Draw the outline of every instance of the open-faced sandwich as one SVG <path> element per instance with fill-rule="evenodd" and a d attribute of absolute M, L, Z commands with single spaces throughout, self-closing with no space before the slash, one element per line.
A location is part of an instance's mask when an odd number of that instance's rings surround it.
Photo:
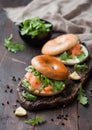
<path fill-rule="evenodd" d="M 68 77 L 68 70 L 65 66 L 65 65 L 55 58 L 51 56 L 47 55 L 41 55 L 34 57 L 31 61 L 31 65 L 26 68 L 27 72 L 24 77 L 24 80 L 22 82 L 22 86 L 30 93 L 37 96 L 50 96 L 55 95 L 61 92 L 62 92 L 65 87 L 65 81 Z"/>
<path fill-rule="evenodd" d="M 82 45 L 78 37 L 76 36 L 78 35 L 72 34 L 63 34 L 65 35 L 61 35 L 51 40 L 50 40 L 47 42 L 45 44 L 42 48 L 42 54 L 45 54 L 55 56 L 61 60 L 62 60 L 63 63 L 67 65 L 72 65 L 84 62 L 87 59 L 88 55 L 88 51 L 86 47 L 85 45 L 84 47 L 83 43 Z"/>

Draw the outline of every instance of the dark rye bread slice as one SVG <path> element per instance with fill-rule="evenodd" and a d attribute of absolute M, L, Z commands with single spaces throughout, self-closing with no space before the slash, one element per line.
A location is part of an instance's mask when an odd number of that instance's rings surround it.
<path fill-rule="evenodd" d="M 21 84 L 21 81 L 19 84 L 17 88 L 17 91 L 20 103 L 25 109 L 30 110 L 34 110 L 32 111 L 38 110 L 52 108 L 56 108 L 60 106 L 65 106 L 71 103 L 75 98 L 77 94 L 80 84 L 82 84 L 84 86 L 86 81 L 87 81 L 89 77 L 92 72 L 92 59 L 90 58 L 88 58 L 88 60 L 86 62 L 88 66 L 88 67 L 87 71 L 81 72 L 83 71 L 79 72 L 81 76 L 81 80 L 79 81 L 74 81 L 69 79 L 65 82 L 67 83 L 65 88 L 64 91 L 57 95 L 49 97 L 42 97 L 38 96 L 36 101 L 27 101 L 22 95 L 22 93 L 24 90 Z M 74 68 L 73 67 L 69 67 L 70 72 L 73 72 L 74 70 Z"/>

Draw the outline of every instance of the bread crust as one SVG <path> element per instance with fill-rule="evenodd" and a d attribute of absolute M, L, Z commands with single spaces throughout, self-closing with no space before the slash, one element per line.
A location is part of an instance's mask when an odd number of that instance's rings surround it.
<path fill-rule="evenodd" d="M 61 35 L 53 39 L 48 41 L 49 42 L 46 42 L 42 48 L 41 52 L 43 53 L 41 54 L 53 55 L 57 55 L 67 50 L 68 50 L 78 43 L 79 41 L 78 37 L 74 34 L 63 34 L 65 35 Z"/>
<path fill-rule="evenodd" d="M 31 60 L 31 63 L 35 69 L 39 71 L 39 72 L 43 74 L 49 78 L 57 80 L 64 80 L 68 78 L 68 73 L 69 75 L 68 70 L 65 65 L 56 58 L 48 55 L 40 55 L 35 57 Z"/>

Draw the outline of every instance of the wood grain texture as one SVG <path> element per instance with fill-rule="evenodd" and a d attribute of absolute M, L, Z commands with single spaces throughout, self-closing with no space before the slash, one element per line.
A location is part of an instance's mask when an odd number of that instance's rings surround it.
<path fill-rule="evenodd" d="M 89 90 L 92 90 L 92 76 L 91 74 L 89 81 L 86 85 L 87 88 L 86 91 L 85 91 L 88 98 L 88 102 L 89 102 L 88 106 L 84 107 L 83 106 L 79 104 L 78 107 L 79 121 L 79 129 L 81 130 L 83 127 L 83 130 L 91 130 L 92 128 L 92 93 L 91 95 L 92 91 Z"/>

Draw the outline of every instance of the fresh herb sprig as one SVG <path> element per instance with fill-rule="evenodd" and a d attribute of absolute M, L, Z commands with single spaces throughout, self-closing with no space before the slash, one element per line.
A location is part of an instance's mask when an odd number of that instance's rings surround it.
<path fill-rule="evenodd" d="M 79 55 L 77 55 L 77 58 L 81 61 L 84 59 L 85 55 L 84 51 L 83 53 L 82 53 Z"/>
<path fill-rule="evenodd" d="M 41 89 L 45 88 L 46 86 L 51 85 L 53 86 L 53 91 L 61 91 L 61 88 L 62 90 L 65 86 L 65 82 L 63 81 L 54 80 L 47 77 L 39 72 L 32 66 L 28 66 L 26 69 L 26 71 L 31 72 L 40 80 L 41 80 L 42 84 L 40 88 Z"/>
<path fill-rule="evenodd" d="M 75 64 L 74 67 L 75 70 L 84 71 L 85 71 L 89 68 L 88 67 L 86 63 L 82 64 Z"/>
<path fill-rule="evenodd" d="M 33 118 L 25 121 L 25 123 L 32 125 L 38 125 L 38 124 L 43 122 L 44 121 L 44 117 L 40 116 L 39 117 Z"/>
<path fill-rule="evenodd" d="M 80 103 L 83 105 L 87 105 L 88 103 L 88 99 L 83 89 L 81 83 L 79 89 L 77 99 L 79 102 Z"/>
<path fill-rule="evenodd" d="M 12 53 L 16 53 L 18 51 L 23 51 L 25 48 L 26 47 L 18 42 L 12 42 L 13 36 L 11 33 L 10 36 L 6 39 L 4 41 L 4 45 L 8 50 L 9 51 L 14 52 Z"/>
<path fill-rule="evenodd" d="M 75 59 L 75 57 L 73 57 L 70 53 L 69 55 L 67 51 L 64 52 L 59 55 L 59 56 L 61 60 L 65 60 L 66 62 L 66 60 Z M 84 59 L 85 55 L 84 51 L 83 53 L 80 53 L 82 54 L 75 56 L 81 61 Z"/>
<path fill-rule="evenodd" d="M 52 25 L 50 23 L 46 23 L 46 22 L 37 17 L 33 17 L 35 18 L 26 19 L 22 22 L 24 23 L 17 23 L 18 26 L 20 26 L 20 31 L 21 35 L 30 35 L 31 37 L 32 38 L 33 38 L 39 35 L 50 31 Z"/>
<path fill-rule="evenodd" d="M 22 95 L 26 100 L 30 101 L 34 101 L 38 98 L 34 95 L 30 94 L 27 92 L 23 92 Z"/>

